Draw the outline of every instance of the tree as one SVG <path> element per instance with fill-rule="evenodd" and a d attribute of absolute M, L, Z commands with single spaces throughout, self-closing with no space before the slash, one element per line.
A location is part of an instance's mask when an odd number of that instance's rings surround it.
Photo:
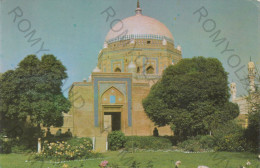
<path fill-rule="evenodd" d="M 161 80 L 158 81 L 151 89 L 150 93 L 143 101 L 143 106 L 149 118 L 159 126 L 163 126 L 170 124 L 174 130 L 175 133 L 185 137 L 188 136 L 194 136 L 200 134 L 206 134 L 218 125 L 224 123 L 237 117 L 239 113 L 238 105 L 229 102 L 230 97 L 228 84 L 227 75 L 220 61 L 214 58 L 195 57 L 191 59 L 182 59 L 178 64 L 169 66 L 164 72 Z"/>
<path fill-rule="evenodd" d="M 248 143 L 249 145 L 250 143 L 252 150 L 254 150 L 260 152 L 260 110 L 260 90 L 259 86 L 260 82 L 260 74 L 258 69 L 256 69 L 256 76 L 255 74 L 256 80 L 256 84 L 255 91 L 252 92 L 250 89 L 248 92 L 247 101 L 249 105 L 248 122 L 248 126 L 246 130 L 246 135 L 245 133 Z"/>
<path fill-rule="evenodd" d="M 70 107 L 70 103 L 63 95 L 61 89 L 62 81 L 67 78 L 66 68 L 62 64 L 57 58 L 52 55 L 46 55 L 42 56 L 40 61 L 35 55 L 29 55 L 20 62 L 15 70 L 10 70 L 1 75 L 0 82 L 0 109 L 1 119 L 4 120 L 27 121 L 25 120 L 29 118 L 31 123 L 36 125 L 39 127 L 41 123 L 44 126 L 63 126 L 63 117 L 62 112 L 68 112 Z"/>

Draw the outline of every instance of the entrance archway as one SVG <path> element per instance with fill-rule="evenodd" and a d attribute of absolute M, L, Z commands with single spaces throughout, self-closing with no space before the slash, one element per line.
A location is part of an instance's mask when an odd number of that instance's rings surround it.
<path fill-rule="evenodd" d="M 108 131 L 108 132 L 121 130 L 121 112 L 104 112 L 104 130 Z"/>
<path fill-rule="evenodd" d="M 103 93 L 101 97 L 101 103 L 102 107 L 101 116 L 102 116 L 101 123 L 101 131 L 112 132 L 110 131 L 122 130 L 123 125 L 123 121 L 124 121 L 126 116 L 124 115 L 123 114 L 125 102 L 125 95 L 116 88 L 113 86 L 112 86 Z"/>

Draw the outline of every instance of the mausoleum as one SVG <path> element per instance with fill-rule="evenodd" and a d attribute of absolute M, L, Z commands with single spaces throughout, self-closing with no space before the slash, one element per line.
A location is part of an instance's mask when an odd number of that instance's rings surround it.
<path fill-rule="evenodd" d="M 148 94 L 153 84 L 160 79 L 165 68 L 172 64 L 176 63 L 182 59 L 182 52 L 180 46 L 175 46 L 172 34 L 164 24 L 153 18 L 143 15 L 138 1 L 137 7 L 135 11 L 135 15 L 124 19 L 116 24 L 108 33 L 104 42 L 103 48 L 99 53 L 97 57 L 98 61 L 97 66 L 93 71 L 87 80 L 80 82 L 74 82 L 69 91 L 69 98 L 72 104 L 72 107 L 68 114 L 64 114 L 64 123 L 63 130 L 70 128 L 74 136 L 83 137 L 96 137 L 111 131 L 120 130 L 127 135 L 148 136 L 153 135 L 153 131 L 156 127 L 153 122 L 149 119 L 144 110 L 142 105 L 142 101 Z M 174 135 L 169 126 L 158 128 L 160 135 Z M 123 25 L 120 31 L 114 31 L 119 29 Z"/>

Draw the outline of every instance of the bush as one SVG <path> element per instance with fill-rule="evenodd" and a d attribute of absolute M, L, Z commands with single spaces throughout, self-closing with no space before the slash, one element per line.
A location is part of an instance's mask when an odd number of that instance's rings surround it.
<path fill-rule="evenodd" d="M 43 141 L 53 142 L 62 141 L 68 141 L 72 139 L 76 139 L 77 138 L 67 137 L 57 137 L 54 136 L 50 137 L 45 137 L 44 136 Z"/>
<path fill-rule="evenodd" d="M 260 136 L 260 103 L 256 104 L 255 105 L 254 111 L 249 112 L 248 117 L 248 126 L 245 132 L 245 137 L 247 141 L 248 146 L 247 146 L 249 151 L 254 152 L 259 152 L 260 150 L 260 140 L 259 142 Z M 258 94 L 260 93 L 259 91 Z"/>
<path fill-rule="evenodd" d="M 151 149 L 155 150 L 162 149 L 169 149 L 173 146 L 172 145 L 171 141 L 167 138 L 163 137 L 145 136 L 130 136 L 126 137 L 127 140 L 125 146 L 126 149 L 136 148 L 141 149 Z"/>
<path fill-rule="evenodd" d="M 25 150 L 36 151 L 37 149 L 37 140 L 39 136 L 40 138 L 42 133 L 39 128 L 32 125 L 33 124 L 12 120 L 5 120 L 4 123 L 5 124 L 3 128 L 1 128 L 0 138 L 1 140 L 0 144 L 2 149 L 1 150 L 5 148 L 5 150 L 7 146 L 11 146 L 12 150 L 12 152 L 16 152 L 21 153 Z M 7 140 L 3 140 L 3 136 L 9 137 L 4 139 L 8 139 L 8 143 L 6 142 L 1 142 Z M 10 151 L 10 149 L 7 150 Z"/>
<path fill-rule="evenodd" d="M 176 135 L 172 136 L 162 136 L 160 137 L 166 138 L 170 140 L 172 144 L 172 146 L 177 146 L 178 143 L 184 141 L 183 139 L 184 138 Z"/>
<path fill-rule="evenodd" d="M 12 153 L 19 153 L 17 154 L 25 153 L 29 153 L 34 152 L 26 146 L 24 145 L 12 145 L 11 149 L 12 151 Z"/>
<path fill-rule="evenodd" d="M 216 144 L 213 136 L 207 135 L 205 136 L 201 136 L 199 140 L 200 144 L 201 144 L 203 149 L 207 150 L 214 149 L 215 145 Z"/>
<path fill-rule="evenodd" d="M 120 131 L 111 131 L 113 132 L 109 133 L 108 137 L 108 141 L 109 149 L 112 150 L 116 150 L 120 149 L 124 147 L 126 142 L 126 138 L 124 134 L 125 133 L 123 133 Z"/>
<path fill-rule="evenodd" d="M 87 159 L 85 158 L 95 157 L 99 155 L 95 153 L 93 153 L 92 148 L 92 142 L 90 138 L 73 138 L 67 141 L 55 142 L 57 143 L 45 141 L 43 145 L 43 149 L 41 154 L 37 154 L 35 155 L 35 159 L 40 160 L 53 160 L 57 161 L 64 160 Z"/>
<path fill-rule="evenodd" d="M 201 151 L 203 150 L 201 146 L 201 145 L 198 140 L 193 139 L 189 139 L 185 141 L 182 141 L 184 142 L 178 144 L 178 146 L 177 144 L 178 148 L 180 148 L 186 151 L 196 152 Z"/>
<path fill-rule="evenodd" d="M 216 144 L 216 148 L 215 149 L 219 151 L 244 151 L 246 148 L 246 141 L 244 137 L 244 129 L 234 121 L 232 121 L 218 127 L 217 129 L 213 130 L 213 134 L 214 140 Z"/>
<path fill-rule="evenodd" d="M 6 154 L 11 153 L 11 142 L 8 141 L 6 142 L 1 139 L 0 140 L 0 153 L 2 153 Z"/>
<path fill-rule="evenodd" d="M 0 153 L 2 153 L 6 154 L 11 153 L 11 144 L 12 146 L 11 141 L 8 140 L 5 132 L 1 132 L 0 135 Z"/>
<path fill-rule="evenodd" d="M 214 138 L 212 136 L 206 135 L 207 136 L 202 136 L 190 137 L 186 140 L 178 144 L 178 147 L 186 151 L 196 152 L 208 150 L 212 150 L 214 148 L 215 144 Z"/>

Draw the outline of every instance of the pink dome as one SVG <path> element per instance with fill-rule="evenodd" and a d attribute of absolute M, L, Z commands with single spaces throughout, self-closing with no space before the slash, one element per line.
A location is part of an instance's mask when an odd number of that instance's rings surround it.
<path fill-rule="evenodd" d="M 137 7 L 137 12 L 135 16 L 132 16 L 124 19 L 113 26 L 113 27 L 108 33 L 106 37 L 105 41 L 108 41 L 124 35 L 151 35 L 158 35 L 162 37 L 160 38 L 165 38 L 173 41 L 174 39 L 171 33 L 167 27 L 162 23 L 159 21 L 155 19 L 141 14 L 141 9 Z"/>

